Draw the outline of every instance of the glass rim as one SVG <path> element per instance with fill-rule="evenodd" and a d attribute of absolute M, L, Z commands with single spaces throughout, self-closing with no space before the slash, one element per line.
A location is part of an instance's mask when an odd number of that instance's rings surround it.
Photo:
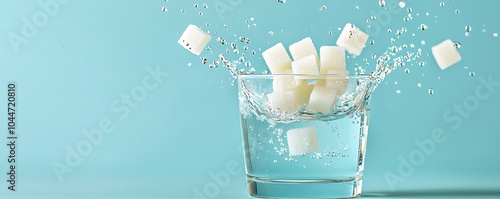
<path fill-rule="evenodd" d="M 348 74 L 342 74 L 338 73 L 340 74 L 323 74 L 317 75 L 297 74 L 241 74 L 237 75 L 238 79 L 243 78 L 261 78 L 263 79 L 275 77 L 300 77 L 306 79 L 321 79 L 327 77 L 338 77 L 359 78 L 364 78 L 371 79 L 371 74 L 367 74 L 359 75 L 361 74 L 356 75 Z"/>

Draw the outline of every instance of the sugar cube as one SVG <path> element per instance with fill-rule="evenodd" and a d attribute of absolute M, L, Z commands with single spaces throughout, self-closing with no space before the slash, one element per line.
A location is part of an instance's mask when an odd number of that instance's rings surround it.
<path fill-rule="evenodd" d="M 311 55 L 300 59 L 292 62 L 292 66 L 293 74 L 316 75 L 319 75 L 318 68 L 318 63 L 316 59 L 313 55 Z"/>
<path fill-rule="evenodd" d="M 342 46 L 343 47 L 350 53 L 354 55 L 359 56 L 366 45 L 365 44 L 369 37 L 369 35 L 368 35 L 357 28 L 352 24 L 348 23 L 344 28 L 336 43 L 338 46 Z"/>
<path fill-rule="evenodd" d="M 325 86 L 329 88 L 332 88 L 336 90 L 337 97 L 341 96 L 346 92 L 348 84 L 348 79 L 349 71 L 345 70 L 346 71 L 342 71 L 330 70 L 332 71 L 328 71 L 327 74 L 338 74 L 339 76 L 335 78 L 330 78 L 325 80 Z"/>
<path fill-rule="evenodd" d="M 196 26 L 194 25 L 189 25 L 182 35 L 178 41 L 178 43 L 188 50 L 194 54 L 199 55 L 204 49 L 206 45 L 207 45 L 211 38 L 211 36 L 200 29 Z"/>
<path fill-rule="evenodd" d="M 292 61 L 287 53 L 285 48 L 282 43 L 279 43 L 274 46 L 268 49 L 262 53 L 262 55 L 272 74 L 281 74 L 285 71 L 291 69 L 291 65 Z"/>
<path fill-rule="evenodd" d="M 289 153 L 291 156 L 302 155 L 308 153 L 316 152 L 319 151 L 319 147 L 317 139 L 317 135 L 316 130 L 314 126 L 309 127 L 292 129 L 291 129 L 287 131 L 287 141 L 289 149 Z"/>
<path fill-rule="evenodd" d="M 316 62 L 319 63 L 319 61 L 317 51 L 315 47 L 311 38 L 307 36 L 307 38 L 295 43 L 290 46 L 289 47 L 290 52 L 294 60 L 299 60 L 305 57 L 312 55 L 316 58 Z"/>
<path fill-rule="evenodd" d="M 315 85 L 315 82 L 312 82 L 308 84 L 307 83 L 302 85 L 297 86 L 295 90 L 296 102 L 298 103 L 299 107 L 306 108 L 309 101 L 310 96 Z"/>
<path fill-rule="evenodd" d="M 457 49 L 452 41 L 448 39 L 437 45 L 433 47 L 432 48 L 432 52 L 435 59 L 439 67 L 443 70 L 459 62 L 462 58 Z"/>
<path fill-rule="evenodd" d="M 311 111 L 318 112 L 322 113 L 323 115 L 327 115 L 331 112 L 331 108 L 332 108 L 336 101 L 337 97 L 336 89 L 328 87 L 318 84 L 317 83 L 314 87 L 309 100 L 309 105 L 308 103 L 307 109 Z"/>
<path fill-rule="evenodd" d="M 293 76 L 274 76 L 273 83 L 273 90 L 276 91 L 292 91 L 294 90 L 296 86 L 296 82 L 293 78 Z M 280 74 L 293 74 L 291 69 L 284 71 Z"/>
<path fill-rule="evenodd" d="M 322 46 L 320 49 L 320 59 L 321 63 L 320 70 L 321 74 L 327 74 L 329 70 L 334 70 L 345 71 L 346 69 L 346 63 L 345 50 L 343 47 L 337 46 Z"/>
<path fill-rule="evenodd" d="M 294 91 L 274 91 L 274 92 L 267 95 L 270 106 L 273 109 L 278 109 L 282 112 L 293 113 L 297 111 L 298 109 L 298 104 L 297 104 L 295 95 Z"/>

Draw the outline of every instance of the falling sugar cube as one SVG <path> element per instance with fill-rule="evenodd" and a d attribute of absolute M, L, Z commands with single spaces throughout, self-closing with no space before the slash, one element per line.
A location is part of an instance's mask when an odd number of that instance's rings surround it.
<path fill-rule="evenodd" d="M 461 56 L 457 50 L 457 49 L 452 41 L 448 39 L 437 45 L 433 47 L 432 48 L 432 52 L 435 59 L 439 67 L 443 70 L 457 63 L 462 60 Z"/>
<path fill-rule="evenodd" d="M 346 69 L 346 63 L 345 50 L 343 47 L 337 46 L 324 46 L 320 48 L 320 60 L 321 64 L 320 69 L 321 74 L 326 74 L 331 70 L 345 71 Z"/>
<path fill-rule="evenodd" d="M 310 96 L 315 85 L 315 82 L 312 82 L 308 84 L 304 84 L 297 86 L 296 85 L 295 91 L 294 89 L 295 93 L 296 101 L 299 106 L 299 107 L 306 108 L 308 103 L 309 103 Z"/>
<path fill-rule="evenodd" d="M 369 35 L 368 35 L 357 28 L 352 24 L 348 23 L 344 28 L 336 43 L 338 46 L 342 46 L 343 47 L 350 53 L 354 55 L 359 56 L 366 45 L 365 44 L 369 37 Z"/>
<path fill-rule="evenodd" d="M 324 86 L 317 83 L 314 87 L 309 100 L 309 105 L 308 103 L 307 109 L 311 111 L 318 112 L 322 113 L 323 115 L 327 115 L 331 112 L 332 108 L 336 101 L 337 97 L 336 89 Z"/>
<path fill-rule="evenodd" d="M 197 55 L 199 55 L 203 50 L 210 40 L 211 36 L 200 29 L 197 26 L 193 25 L 189 25 L 178 41 L 178 43 L 191 52 Z"/>
<path fill-rule="evenodd" d="M 318 63 L 316 59 L 313 55 L 311 55 L 300 59 L 293 62 L 292 61 L 292 66 L 293 74 L 313 75 L 319 75 L 318 68 Z"/>
<path fill-rule="evenodd" d="M 291 70 L 291 65 L 292 61 L 287 53 L 285 48 L 282 43 L 279 43 L 274 46 L 268 49 L 262 53 L 262 55 L 272 74 L 284 74 L 282 73 L 288 70 Z"/>
<path fill-rule="evenodd" d="M 273 83 L 273 90 L 276 91 L 293 91 L 296 87 L 296 82 L 293 77 L 294 76 L 274 76 Z M 286 71 L 283 71 L 282 74 L 293 74 L 291 69 Z"/>
<path fill-rule="evenodd" d="M 293 156 L 299 155 L 303 155 L 307 153 L 317 152 L 319 149 L 316 130 L 314 126 L 309 127 L 292 129 L 291 129 L 287 131 L 287 139 L 289 150 L 290 155 Z"/>
<path fill-rule="evenodd" d="M 296 61 L 311 55 L 314 55 L 315 58 L 317 63 L 319 63 L 319 61 L 317 51 L 311 39 L 311 38 L 308 37 L 304 39 L 291 45 L 289 48 L 291 54 L 294 60 Z"/>
<path fill-rule="evenodd" d="M 296 98 L 295 95 L 294 91 L 274 91 L 274 92 L 267 95 L 270 106 L 273 109 L 278 109 L 282 112 L 293 113 L 297 111 L 298 109 L 298 105 L 295 98 Z"/>

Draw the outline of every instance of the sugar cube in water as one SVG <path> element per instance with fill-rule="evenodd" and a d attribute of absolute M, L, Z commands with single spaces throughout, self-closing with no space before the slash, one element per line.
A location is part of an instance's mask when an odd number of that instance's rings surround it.
<path fill-rule="evenodd" d="M 336 101 L 337 97 L 336 89 L 332 88 L 316 83 L 310 96 L 309 102 L 307 108 L 308 110 L 322 113 L 323 115 L 327 115 L 331 112 L 332 108 Z"/>
<path fill-rule="evenodd" d="M 211 36 L 200 29 L 197 26 L 193 25 L 189 25 L 178 41 L 178 43 L 188 50 L 194 54 L 199 55 L 204 49 L 206 45 L 207 45 L 211 38 Z"/>
<path fill-rule="evenodd" d="M 293 78 L 293 76 L 274 76 L 273 83 L 273 90 L 276 91 L 291 91 L 295 90 L 296 85 L 296 81 Z M 289 70 L 284 71 L 280 74 L 293 74 L 291 69 Z"/>
<path fill-rule="evenodd" d="M 307 38 L 293 44 L 289 47 L 290 52 L 294 60 L 296 61 L 311 55 L 314 55 L 315 59 L 318 64 L 319 62 L 317 51 L 315 47 L 311 38 L 307 36 Z"/>
<path fill-rule="evenodd" d="M 293 113 L 297 111 L 298 109 L 298 105 L 296 100 L 295 93 L 294 91 L 281 91 L 277 90 L 279 91 L 274 91 L 274 92 L 267 95 L 270 106 L 273 109 L 278 109 L 282 112 Z"/>
<path fill-rule="evenodd" d="M 326 79 L 325 82 L 325 86 L 329 88 L 334 88 L 336 91 L 337 97 L 339 97 L 343 95 L 346 92 L 348 84 L 348 79 L 347 75 L 349 75 L 349 71 L 345 70 L 346 71 L 341 71 L 331 70 L 326 73 L 328 74 L 338 74 L 339 76 L 338 78 L 334 78 Z"/>
<path fill-rule="evenodd" d="M 336 43 L 338 46 L 342 46 L 343 47 L 350 53 L 354 55 L 359 56 L 366 45 L 365 44 L 369 37 L 369 35 L 368 35 L 357 28 L 352 24 L 348 23 L 344 28 Z"/>
<path fill-rule="evenodd" d="M 303 84 L 296 87 L 295 91 L 296 101 L 298 103 L 299 107 L 306 108 L 309 101 L 310 96 L 315 85 L 315 82 L 312 82 L 308 84 Z"/>
<path fill-rule="evenodd" d="M 321 74 L 326 74 L 331 70 L 345 71 L 346 69 L 346 63 L 345 50 L 343 47 L 337 46 L 322 46 L 320 49 L 320 60 L 321 64 L 320 69 Z"/>
<path fill-rule="evenodd" d="M 452 41 L 448 39 L 437 45 L 433 47 L 432 48 L 432 52 L 435 59 L 439 67 L 443 70 L 459 62 L 462 58 L 457 49 Z"/>
<path fill-rule="evenodd" d="M 314 126 L 309 127 L 292 129 L 291 129 L 287 131 L 287 141 L 289 149 L 290 150 L 288 150 L 291 156 L 302 155 L 306 153 L 318 152 L 319 148 L 316 130 Z"/>
<path fill-rule="evenodd" d="M 282 73 L 286 71 L 292 69 L 291 66 L 292 61 L 287 53 L 285 48 L 282 43 L 279 43 L 274 46 L 268 49 L 262 53 L 262 55 L 272 74 L 284 74 Z"/>

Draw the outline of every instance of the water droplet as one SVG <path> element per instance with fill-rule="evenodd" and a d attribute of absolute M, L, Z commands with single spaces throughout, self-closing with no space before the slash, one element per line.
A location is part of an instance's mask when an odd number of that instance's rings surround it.
<path fill-rule="evenodd" d="M 434 95 L 434 93 L 433 89 L 429 89 L 428 92 L 428 93 L 432 95 L 433 93 Z"/>
<path fill-rule="evenodd" d="M 444 6 L 445 5 L 444 2 L 440 2 L 440 6 Z"/>
<path fill-rule="evenodd" d="M 461 48 L 461 43 L 457 42 L 454 42 L 453 45 L 455 48 Z"/>
<path fill-rule="evenodd" d="M 403 8 L 407 5 L 406 4 L 404 1 L 400 1 L 399 4 L 400 7 Z"/>
<path fill-rule="evenodd" d="M 465 26 L 465 28 L 466 32 L 470 32 L 472 30 L 471 26 Z"/>
<path fill-rule="evenodd" d="M 321 11 L 326 9 L 326 6 L 322 6 L 319 10 Z"/>
<path fill-rule="evenodd" d="M 275 33 L 273 31 L 269 31 L 269 35 L 273 35 Z"/>
<path fill-rule="evenodd" d="M 428 28 L 425 24 L 421 24 L 419 28 L 422 30 L 427 30 Z"/>
<path fill-rule="evenodd" d="M 471 76 L 475 76 L 475 72 L 470 72 L 469 75 Z"/>
<path fill-rule="evenodd" d="M 380 7 L 385 7 L 386 3 L 385 0 L 379 0 L 379 3 Z"/>
<path fill-rule="evenodd" d="M 167 11 L 169 10 L 165 7 L 162 7 L 162 11 L 166 12 Z"/>

